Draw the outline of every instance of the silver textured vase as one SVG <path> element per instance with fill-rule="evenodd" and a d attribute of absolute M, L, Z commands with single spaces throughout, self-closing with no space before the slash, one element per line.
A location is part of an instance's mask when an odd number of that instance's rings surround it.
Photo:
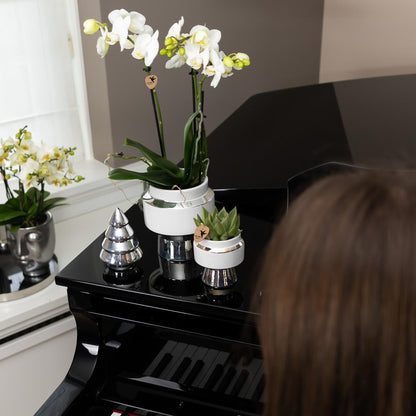
<path fill-rule="evenodd" d="M 54 255 L 55 245 L 55 229 L 52 214 L 47 211 L 45 221 L 41 224 L 36 226 L 21 228 L 15 232 L 11 232 L 10 226 L 7 226 L 7 235 L 8 245 L 11 252 L 17 259 L 25 276 L 34 277 L 45 276 L 50 274 L 49 263 L 52 259 Z"/>

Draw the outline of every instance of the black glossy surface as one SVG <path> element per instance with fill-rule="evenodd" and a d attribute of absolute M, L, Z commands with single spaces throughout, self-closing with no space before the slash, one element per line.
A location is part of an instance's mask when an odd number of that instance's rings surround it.
<path fill-rule="evenodd" d="M 50 272 L 44 276 L 32 277 L 24 275 L 23 270 L 17 259 L 7 250 L 0 251 L 0 295 L 16 294 L 32 287 L 33 291 L 27 291 L 28 295 L 34 293 L 36 290 L 35 286 L 47 279 L 51 274 L 57 270 L 58 266 L 57 260 L 55 256 L 50 262 L 49 267 Z M 23 293 L 21 297 L 25 297 Z"/>
<path fill-rule="evenodd" d="M 208 314 L 223 315 L 223 308 L 229 309 L 229 313 L 248 310 L 256 274 L 256 268 L 273 227 L 273 221 L 285 212 L 286 204 L 286 190 L 282 189 L 268 190 L 250 190 L 246 191 L 236 190 L 216 190 L 217 205 L 236 206 L 241 215 L 241 225 L 246 246 L 244 263 L 237 267 L 238 281 L 236 290 L 239 303 L 235 298 L 230 300 L 231 309 L 225 305 L 209 301 L 204 295 L 203 287 L 196 283 L 197 290 L 193 293 L 186 294 L 186 288 L 182 290 L 183 296 L 168 296 L 179 293 L 180 287 L 175 291 L 175 286 L 169 290 L 159 291 L 149 283 L 151 276 L 158 273 L 157 236 L 145 227 L 142 213 L 137 206 L 130 207 L 126 214 L 144 253 L 143 257 L 137 265 L 136 271 L 129 280 L 132 288 L 126 288 L 126 280 L 120 280 L 120 285 L 109 283 L 118 280 L 114 277 L 110 279 L 104 263 L 98 258 L 104 236 L 100 236 L 56 277 L 56 282 L 61 285 L 84 290 L 91 290 L 102 295 L 114 296 L 121 299 L 143 302 L 152 306 L 167 305 L 172 308 L 179 308 L 200 313 L 205 309 Z M 263 209 L 266 202 L 269 210 Z M 134 275 L 138 277 L 134 284 Z"/>
<path fill-rule="evenodd" d="M 416 106 L 416 75 L 393 76 L 353 80 L 299 87 L 261 93 L 251 97 L 208 136 L 208 145 L 211 158 L 209 171 L 210 185 L 215 188 L 244 188 L 285 187 L 287 179 L 298 173 L 317 165 L 332 161 L 379 166 L 398 166 L 415 167 L 416 153 L 416 118 L 413 113 Z"/>

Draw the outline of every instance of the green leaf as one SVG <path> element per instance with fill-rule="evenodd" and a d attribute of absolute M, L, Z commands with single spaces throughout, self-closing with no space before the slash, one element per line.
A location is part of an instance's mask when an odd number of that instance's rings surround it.
<path fill-rule="evenodd" d="M 222 235 L 226 232 L 226 231 L 223 225 L 219 222 L 214 225 L 214 229 L 217 234 L 221 236 Z"/>
<path fill-rule="evenodd" d="M 193 122 L 200 113 L 201 112 L 197 111 L 190 116 L 187 121 L 184 128 L 184 173 L 186 178 L 190 179 L 192 175 L 193 160 L 195 153 L 196 142 L 197 136 L 197 132 L 194 133 L 192 128 Z"/>
<path fill-rule="evenodd" d="M 5 204 L 1 204 L 0 207 L 0 222 L 4 224 L 6 224 L 19 217 L 25 216 L 27 214 L 23 211 L 17 210 L 11 208 Z"/>
<path fill-rule="evenodd" d="M 206 226 L 210 218 L 210 214 L 208 210 L 204 207 L 202 209 L 202 216 L 203 222 Z"/>
<path fill-rule="evenodd" d="M 53 198 L 50 198 L 43 202 L 43 210 L 41 211 L 45 212 L 55 207 L 65 205 L 63 202 L 66 198 L 62 197 L 57 197 Z"/>
<path fill-rule="evenodd" d="M 220 212 L 219 212 L 217 216 L 220 221 L 224 219 L 228 214 L 225 208 L 226 207 L 223 207 Z"/>
<path fill-rule="evenodd" d="M 156 170 L 149 172 L 137 172 L 121 168 L 117 168 L 110 171 L 108 177 L 114 180 L 129 180 L 136 179 L 145 181 L 152 185 L 164 188 L 169 189 L 176 185 L 183 188 L 183 184 L 180 178 L 175 178 L 169 175 L 163 170 Z"/>
<path fill-rule="evenodd" d="M 181 169 L 174 163 L 163 157 L 159 155 L 140 143 L 136 141 L 126 138 L 125 145 L 131 146 L 136 148 L 141 151 L 142 154 L 154 165 L 155 165 L 170 175 L 176 178 L 180 178 L 183 177 L 183 173 Z"/>
<path fill-rule="evenodd" d="M 217 240 L 218 242 L 219 238 L 219 237 L 215 230 L 215 229 L 209 227 L 210 229 L 208 236 L 210 240 Z"/>

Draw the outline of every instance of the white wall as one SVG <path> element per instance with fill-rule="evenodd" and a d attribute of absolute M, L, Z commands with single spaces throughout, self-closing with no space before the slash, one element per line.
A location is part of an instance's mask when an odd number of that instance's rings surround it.
<path fill-rule="evenodd" d="M 415 73 L 416 69 L 416 1 L 409 0 L 325 0 L 322 39 L 320 75 L 320 83 L 324 82 L 389 75 Z"/>

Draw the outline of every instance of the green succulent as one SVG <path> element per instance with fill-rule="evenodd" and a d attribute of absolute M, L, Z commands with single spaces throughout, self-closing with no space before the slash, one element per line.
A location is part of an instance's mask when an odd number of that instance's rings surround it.
<path fill-rule="evenodd" d="M 200 215 L 193 219 L 197 227 L 202 224 L 209 228 L 209 233 L 207 238 L 211 240 L 220 241 L 227 240 L 235 237 L 241 233 L 240 227 L 240 217 L 237 213 L 236 206 L 228 213 L 224 207 L 219 212 L 216 207 L 211 214 L 204 207 L 202 210 L 202 219 Z"/>

